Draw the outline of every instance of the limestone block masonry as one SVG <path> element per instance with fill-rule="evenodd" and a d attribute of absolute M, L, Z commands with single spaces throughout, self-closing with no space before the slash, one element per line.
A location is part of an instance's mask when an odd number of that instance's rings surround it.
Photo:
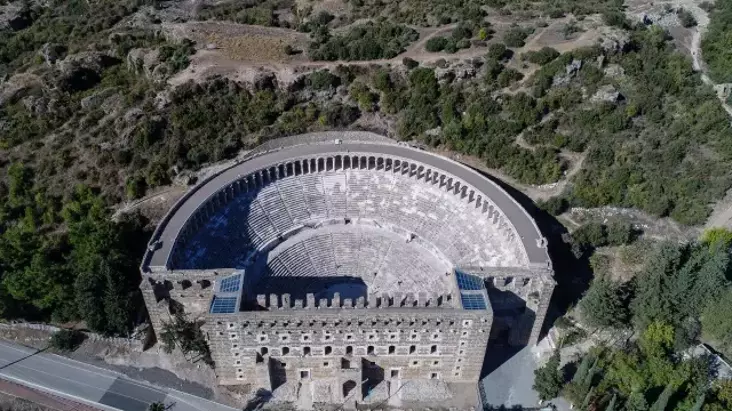
<path fill-rule="evenodd" d="M 156 335 L 177 311 L 203 322 L 220 385 L 249 385 L 252 389 L 272 391 L 287 383 L 306 388 L 313 401 L 352 405 L 381 401 L 409 380 L 437 379 L 449 382 L 478 382 L 489 339 L 513 345 L 535 344 L 539 338 L 555 283 L 545 240 L 527 212 L 495 183 L 457 162 L 368 133 L 336 132 L 291 137 L 268 143 L 241 162 L 205 180 L 189 191 L 165 216 L 154 233 L 141 266 L 141 289 Z"/>

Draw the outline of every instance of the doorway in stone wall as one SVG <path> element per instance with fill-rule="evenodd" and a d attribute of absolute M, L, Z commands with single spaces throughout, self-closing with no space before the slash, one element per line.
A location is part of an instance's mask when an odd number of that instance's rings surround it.
<path fill-rule="evenodd" d="M 343 394 L 343 398 L 344 400 L 348 398 L 352 393 L 354 388 L 357 386 L 356 382 L 352 380 L 349 380 L 344 383 L 342 388 Z"/>

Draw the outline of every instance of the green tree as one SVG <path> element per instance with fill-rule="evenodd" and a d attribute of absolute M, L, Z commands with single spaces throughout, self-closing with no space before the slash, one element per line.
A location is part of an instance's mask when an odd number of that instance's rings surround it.
<path fill-rule="evenodd" d="M 550 62 L 560 56 L 560 53 L 556 50 L 550 47 L 544 47 L 537 51 L 530 51 L 524 54 L 524 58 L 530 62 L 536 64 L 540 65 L 544 65 Z"/>
<path fill-rule="evenodd" d="M 202 359 L 207 363 L 212 364 L 209 348 L 202 330 L 201 329 L 202 322 L 198 321 L 190 320 L 182 313 L 176 313 L 172 321 L 163 323 L 162 331 L 160 336 L 163 347 L 166 352 L 171 353 L 177 347 L 185 354 L 192 353 Z"/>
<path fill-rule="evenodd" d="M 559 350 L 556 350 L 545 365 L 535 370 L 534 373 L 535 378 L 533 388 L 538 394 L 540 399 L 545 400 L 556 398 L 559 394 L 563 385 L 563 380 L 560 368 L 560 355 Z"/>
<path fill-rule="evenodd" d="M 528 36 L 531 31 L 517 26 L 513 26 L 504 33 L 503 42 L 509 47 L 523 47 L 525 44 L 525 40 Z"/>
<path fill-rule="evenodd" d="M 658 398 L 651 407 L 649 411 L 666 411 L 669 401 L 671 397 L 674 393 L 676 389 L 671 384 L 667 384 L 666 386 Z"/>
<path fill-rule="evenodd" d="M 673 278 L 682 265 L 682 250 L 674 244 L 663 244 L 647 258 L 644 270 L 636 277 L 636 294 L 631 304 L 634 322 L 642 330 L 655 320 L 664 321 L 668 323 L 675 323 L 673 316 L 674 306 L 679 302 L 672 299 L 666 291 L 668 278 Z"/>
<path fill-rule="evenodd" d="M 569 205 L 566 199 L 562 197 L 552 197 L 546 200 L 538 202 L 537 205 L 543 210 L 544 210 L 550 214 L 556 216 L 563 213 L 568 209 Z"/>
<path fill-rule="evenodd" d="M 607 236 L 607 241 L 609 245 L 617 246 L 631 243 L 634 238 L 634 231 L 632 226 L 630 223 L 618 220 L 613 220 L 606 226 Z"/>
<path fill-rule="evenodd" d="M 732 231 L 725 228 L 714 227 L 705 230 L 701 237 L 701 242 L 708 245 L 711 248 L 718 245 L 724 248 L 729 248 L 732 244 Z"/>
<path fill-rule="evenodd" d="M 702 330 L 703 336 L 707 339 L 714 341 L 718 348 L 728 355 L 732 354 L 732 289 L 728 288 L 721 296 L 720 298 L 710 299 L 701 316 Z"/>
<path fill-rule="evenodd" d="M 498 60 L 499 61 L 504 59 L 507 55 L 508 50 L 505 44 L 501 43 L 496 43 L 489 45 L 487 54 L 486 55 L 488 59 Z"/>
<path fill-rule="evenodd" d="M 592 327 L 604 328 L 611 327 L 619 327 L 627 323 L 628 315 L 627 305 L 623 298 L 621 286 L 607 279 L 601 278 L 596 278 L 591 284 L 587 292 L 580 302 L 579 307 L 582 317 L 583 322 Z"/>
<path fill-rule="evenodd" d="M 438 52 L 444 50 L 448 46 L 449 42 L 447 38 L 440 36 L 430 38 L 425 45 L 425 49 L 429 52 Z"/>
<path fill-rule="evenodd" d="M 628 398 L 625 405 L 625 411 L 648 411 L 649 407 L 644 395 L 642 392 L 632 392 Z"/>
<path fill-rule="evenodd" d="M 607 237 L 606 228 L 600 223 L 591 222 L 583 225 L 576 229 L 572 234 L 573 240 L 579 244 L 587 246 L 600 247 L 607 244 Z"/>
<path fill-rule="evenodd" d="M 166 407 L 164 403 L 160 402 L 153 402 L 155 403 L 151 403 L 148 408 L 148 411 L 165 411 L 166 409 Z"/>
<path fill-rule="evenodd" d="M 728 2 L 715 2 L 715 7 L 710 16 L 710 23 L 702 42 L 702 47 L 704 58 L 710 69 L 710 76 L 717 82 L 723 83 L 732 82 L 732 35 L 732 5 Z"/>
<path fill-rule="evenodd" d="M 571 403 L 576 405 L 581 403 L 586 397 L 590 389 L 594 375 L 594 370 L 599 359 L 593 353 L 588 353 L 583 356 L 577 369 L 570 382 L 564 387 L 563 392 L 564 397 Z"/>
<path fill-rule="evenodd" d="M 62 329 L 54 333 L 51 337 L 50 342 L 50 346 L 61 351 L 72 351 L 79 347 L 82 344 L 86 337 L 81 331 L 75 330 Z"/>
<path fill-rule="evenodd" d="M 677 15 L 682 26 L 688 28 L 698 25 L 697 21 L 692 13 L 687 10 L 683 8 L 679 8 L 677 11 Z"/>
<path fill-rule="evenodd" d="M 617 394 L 613 394 L 613 395 L 610 401 L 606 407 L 604 411 L 615 411 L 617 398 Z"/>
<path fill-rule="evenodd" d="M 706 394 L 703 392 L 698 397 L 696 401 L 690 411 L 701 411 L 704 405 L 705 401 Z"/>

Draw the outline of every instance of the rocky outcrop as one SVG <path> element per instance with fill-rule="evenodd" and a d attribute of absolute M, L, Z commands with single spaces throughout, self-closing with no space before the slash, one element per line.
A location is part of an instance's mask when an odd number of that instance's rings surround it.
<path fill-rule="evenodd" d="M 38 53 L 44 60 L 48 66 L 52 66 L 57 60 L 62 59 L 65 55 L 66 51 L 66 47 L 62 45 L 53 43 L 45 43 L 41 48 Z"/>
<path fill-rule="evenodd" d="M 25 29 L 33 23 L 32 15 L 28 7 L 21 4 L 21 2 L 17 2 L 9 4 L 0 7 L 0 30 L 7 29 L 15 31 Z"/>
<path fill-rule="evenodd" d="M 630 42 L 630 37 L 628 33 L 624 31 L 613 30 L 602 34 L 603 36 L 600 42 L 600 47 L 607 52 L 616 53 L 627 51 L 627 48 Z"/>
<path fill-rule="evenodd" d="M 276 90 L 278 87 L 278 81 L 275 73 L 271 72 L 258 72 L 255 77 L 252 84 L 255 90 Z"/>
<path fill-rule="evenodd" d="M 582 60 L 575 59 L 569 64 L 565 68 L 565 74 L 557 74 L 553 79 L 553 86 L 558 87 L 564 86 L 568 85 L 571 81 L 576 75 L 582 67 Z"/>
<path fill-rule="evenodd" d="M 67 57 L 57 63 L 57 67 L 60 72 L 65 73 L 71 72 L 80 67 L 91 70 L 97 73 L 101 73 L 106 68 L 119 63 L 119 60 L 113 57 L 103 53 L 95 51 L 86 51 L 66 56 Z"/>
<path fill-rule="evenodd" d="M 600 102 L 616 103 L 621 100 L 622 100 L 623 96 L 617 91 L 613 85 L 604 85 L 599 88 L 596 92 L 590 99 L 590 101 L 595 103 Z"/>
<path fill-rule="evenodd" d="M 40 115 L 44 114 L 48 112 L 49 101 L 46 97 L 34 95 L 30 95 L 24 98 L 20 101 L 27 110 L 35 115 Z"/>
<path fill-rule="evenodd" d="M 100 108 L 105 101 L 105 100 L 114 95 L 117 94 L 117 88 L 112 87 L 110 88 L 106 88 L 92 94 L 82 99 L 80 103 L 82 108 L 86 110 Z"/>
<path fill-rule="evenodd" d="M 609 77 L 616 78 L 624 76 L 625 72 L 623 68 L 620 65 L 616 64 L 609 64 L 604 70 L 604 74 Z"/>
<path fill-rule="evenodd" d="M 162 63 L 159 50 L 146 48 L 136 48 L 129 51 L 126 60 L 127 67 L 131 70 L 143 73 L 148 78 L 154 80 L 162 80 L 166 78 L 167 74 L 165 68 L 160 68 Z"/>
<path fill-rule="evenodd" d="M 0 84 L 0 106 L 14 103 L 28 96 L 39 96 L 43 95 L 43 82 L 38 76 L 22 73 L 24 74 L 17 74 L 6 81 Z"/>
<path fill-rule="evenodd" d="M 473 78 L 477 75 L 478 69 L 476 65 L 471 62 L 458 62 L 460 63 L 443 68 L 436 68 L 435 70 L 438 80 L 443 81 L 450 81 L 455 79 L 462 80 Z"/>
<path fill-rule="evenodd" d="M 56 82 L 56 86 L 63 90 L 70 91 L 77 91 L 86 90 L 97 84 L 101 79 L 101 75 L 104 69 L 108 67 L 119 63 L 119 60 L 100 52 L 88 51 L 70 55 L 56 63 L 57 73 Z"/>

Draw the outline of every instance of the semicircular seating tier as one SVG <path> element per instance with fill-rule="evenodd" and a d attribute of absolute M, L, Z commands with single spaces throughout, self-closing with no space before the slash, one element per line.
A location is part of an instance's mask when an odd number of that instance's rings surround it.
<path fill-rule="evenodd" d="M 201 204 L 186 222 L 175 242 L 168 265 L 173 269 L 244 268 L 291 237 L 306 230 L 321 233 L 310 238 L 322 239 L 329 245 L 308 249 L 309 258 L 319 262 L 319 276 L 328 275 L 328 261 L 340 261 L 340 266 L 345 267 L 344 260 L 361 258 L 360 247 L 367 242 L 345 234 L 349 229 L 336 233 L 328 233 L 334 225 L 378 227 L 382 235 L 371 236 L 365 254 L 370 246 L 381 258 L 391 258 L 395 261 L 409 261 L 409 254 L 400 247 L 388 248 L 411 242 L 430 252 L 435 263 L 427 272 L 445 271 L 445 266 L 469 266 L 514 267 L 527 266 L 529 260 L 521 239 L 511 223 L 487 196 L 459 179 L 427 164 L 396 156 L 350 153 L 351 154 L 316 158 L 294 158 L 239 176 Z M 309 268 L 288 266 L 286 272 L 292 275 L 308 275 Z M 300 249 L 311 244 L 304 240 L 290 245 Z M 269 266 L 278 266 L 275 259 Z"/>

